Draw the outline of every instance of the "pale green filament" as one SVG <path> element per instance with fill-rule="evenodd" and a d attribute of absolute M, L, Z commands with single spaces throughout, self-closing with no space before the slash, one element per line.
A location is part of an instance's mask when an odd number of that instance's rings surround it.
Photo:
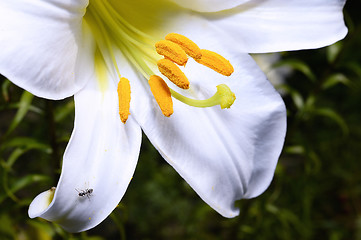
<path fill-rule="evenodd" d="M 87 9 L 86 15 L 84 17 L 85 23 L 86 21 L 94 34 L 97 45 L 105 60 L 107 60 L 107 64 L 110 69 L 112 64 L 115 68 L 119 77 L 121 76 L 115 56 L 114 50 L 115 48 L 119 49 L 133 66 L 146 78 L 150 75 L 151 70 L 148 63 L 156 63 L 158 57 L 154 51 L 150 51 L 154 46 L 152 38 L 130 24 L 115 11 L 109 2 L 105 0 L 98 0 L 96 1 L 91 1 Z M 109 64 L 109 56 L 111 60 Z"/>
<path fill-rule="evenodd" d="M 217 106 L 215 105 L 220 105 L 222 109 L 226 108 L 230 108 L 231 106 L 234 102 L 236 98 L 234 93 L 232 92 L 228 86 L 224 84 L 221 84 L 217 86 L 217 92 L 211 97 L 205 100 L 198 100 L 189 98 L 182 95 L 178 93 L 171 89 L 170 88 L 171 94 L 172 96 L 178 100 L 190 106 L 203 108 L 208 107 Z"/>
<path fill-rule="evenodd" d="M 95 63 L 95 71 L 98 79 L 100 80 L 99 83 L 100 90 L 104 93 L 108 86 L 108 81 L 106 81 L 107 75 L 106 65 L 102 63 L 105 61 L 99 50 L 98 48 L 95 53 L 95 59 L 94 57 Z"/>

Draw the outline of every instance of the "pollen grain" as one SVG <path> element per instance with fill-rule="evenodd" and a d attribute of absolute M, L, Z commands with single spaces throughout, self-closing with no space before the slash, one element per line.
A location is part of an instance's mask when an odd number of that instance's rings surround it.
<path fill-rule="evenodd" d="M 149 84 L 154 97 L 158 104 L 164 116 L 168 117 L 172 115 L 173 113 L 173 103 L 172 101 L 170 89 L 162 78 L 156 75 L 152 75 L 149 80 L 148 82 Z"/>
<path fill-rule="evenodd" d="M 185 51 L 187 55 L 195 59 L 200 59 L 202 55 L 201 50 L 193 41 L 186 37 L 180 34 L 174 33 L 169 33 L 165 38 L 165 39 L 175 43 L 182 47 L 184 51 Z"/>
<path fill-rule="evenodd" d="M 130 105 L 131 93 L 129 80 L 127 78 L 121 77 L 119 82 L 118 84 L 117 93 L 118 91 L 119 108 L 119 112 L 120 118 L 123 123 L 127 123 L 126 122 L 130 113 L 129 108 L 130 110 Z"/>
<path fill-rule="evenodd" d="M 159 71 L 164 75 L 171 81 L 180 88 L 185 89 L 189 89 L 189 81 L 185 75 L 176 64 L 175 64 L 170 60 L 166 59 L 162 59 L 157 62 L 157 63 Z"/>
<path fill-rule="evenodd" d="M 161 40 L 155 44 L 156 49 L 157 53 L 174 62 L 178 64 L 179 65 L 183 66 L 187 63 L 188 59 L 188 57 L 184 50 L 183 51 L 182 47 L 175 43 L 167 40 Z"/>
<path fill-rule="evenodd" d="M 226 76 L 230 76 L 234 71 L 234 69 L 230 62 L 222 56 L 216 53 L 209 50 L 201 49 L 202 55 L 203 56 L 199 59 L 195 59 L 197 62 L 212 69 L 217 72 L 221 74 Z"/>

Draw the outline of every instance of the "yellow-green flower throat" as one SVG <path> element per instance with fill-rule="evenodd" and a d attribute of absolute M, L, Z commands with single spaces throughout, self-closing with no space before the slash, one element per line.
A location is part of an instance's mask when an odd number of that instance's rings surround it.
<path fill-rule="evenodd" d="M 225 76 L 230 76 L 234 70 L 230 62 L 220 55 L 212 51 L 201 49 L 191 40 L 184 36 L 176 33 L 171 33 L 166 36 L 164 40 L 155 39 L 133 26 L 123 18 L 113 6 L 115 3 L 105 0 L 90 1 L 83 19 L 86 26 L 89 27 L 95 40 L 96 48 L 94 55 L 95 59 L 95 68 L 101 89 L 106 87 L 107 70 L 115 69 L 117 75 L 119 80 L 118 84 L 119 114 L 123 124 L 127 121 L 129 114 L 131 89 L 129 80 L 122 76 L 117 64 L 116 51 L 118 49 L 134 67 L 138 71 L 147 79 L 151 90 L 163 114 L 168 117 L 172 115 L 173 111 L 173 106 L 172 97 L 190 106 L 197 107 L 209 107 L 220 105 L 222 109 L 228 108 L 232 105 L 236 98 L 234 94 L 227 85 L 223 84 L 217 86 L 217 91 L 211 98 L 204 100 L 199 100 L 188 98 L 168 87 L 165 81 L 152 70 L 156 66 L 160 72 L 178 87 L 182 89 L 189 89 L 190 84 L 188 79 L 181 69 L 186 67 L 186 63 L 190 57 L 200 64 L 204 65 Z"/>

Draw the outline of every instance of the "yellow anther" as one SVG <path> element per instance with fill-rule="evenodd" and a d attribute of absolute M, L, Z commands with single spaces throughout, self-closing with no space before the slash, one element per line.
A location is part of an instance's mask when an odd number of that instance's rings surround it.
<path fill-rule="evenodd" d="M 174 33 L 169 33 L 165 38 L 165 39 L 175 43 L 182 47 L 186 54 L 195 59 L 197 59 L 201 58 L 202 55 L 201 50 L 193 41 L 184 36 L 180 34 Z"/>
<path fill-rule="evenodd" d="M 168 117 L 173 114 L 173 103 L 172 101 L 170 89 L 162 78 L 156 75 L 152 75 L 149 80 L 148 82 L 150 86 L 152 92 L 164 116 Z"/>
<path fill-rule="evenodd" d="M 184 73 L 180 70 L 178 66 L 176 65 L 171 61 L 167 59 L 162 59 L 157 62 L 157 63 L 159 71 L 164 75 L 177 86 L 183 89 L 188 89 L 189 87 L 189 82 L 187 78 Z"/>
<path fill-rule="evenodd" d="M 129 115 L 130 115 L 129 108 L 130 110 L 130 103 L 131 95 L 130 84 L 128 79 L 122 77 L 119 82 L 118 84 L 117 93 L 118 91 L 119 108 L 119 112 L 120 118 L 123 123 L 126 123 L 127 120 Z"/>
<path fill-rule="evenodd" d="M 177 44 L 173 42 L 166 40 L 161 40 L 155 44 L 156 49 L 157 53 L 174 62 L 178 64 L 179 65 L 183 66 L 187 63 L 188 59 L 187 55 L 183 49 Z"/>
<path fill-rule="evenodd" d="M 208 67 L 221 74 L 226 76 L 230 76 L 234 71 L 234 69 L 230 62 L 222 56 L 214 52 L 208 50 L 202 49 L 201 51 L 203 56 L 199 59 L 195 59 L 197 62 Z"/>

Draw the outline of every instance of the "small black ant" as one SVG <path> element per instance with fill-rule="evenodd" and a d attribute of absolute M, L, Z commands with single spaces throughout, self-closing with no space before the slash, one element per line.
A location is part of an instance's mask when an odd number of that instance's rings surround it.
<path fill-rule="evenodd" d="M 86 196 L 90 201 L 90 197 L 93 191 L 94 190 L 90 188 L 89 190 L 88 188 L 84 190 L 80 190 L 80 191 L 76 189 L 74 189 L 78 192 L 78 196 L 82 197 Z"/>

